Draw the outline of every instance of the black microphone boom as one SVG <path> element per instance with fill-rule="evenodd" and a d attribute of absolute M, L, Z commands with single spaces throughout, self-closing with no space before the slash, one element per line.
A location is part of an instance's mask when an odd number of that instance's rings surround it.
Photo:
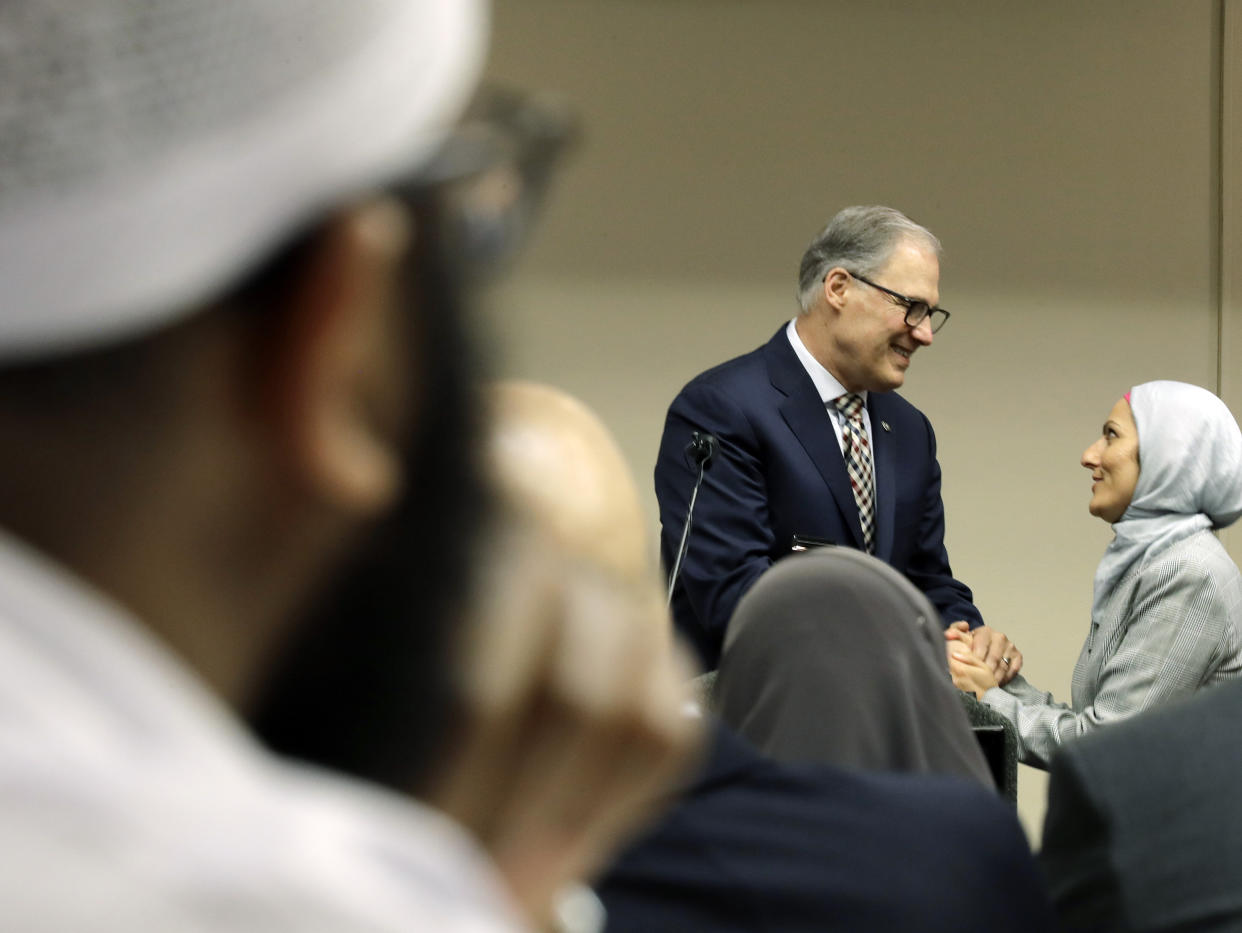
<path fill-rule="evenodd" d="M 698 467 L 698 475 L 691 494 L 679 547 L 669 581 L 667 600 L 666 605 L 671 605 L 672 597 L 685 555 L 687 551 L 694 510 L 699 489 L 703 481 L 705 471 L 709 466 L 716 452 L 717 440 L 712 434 L 706 432 L 692 431 L 691 440 L 686 449 L 691 459 Z"/>

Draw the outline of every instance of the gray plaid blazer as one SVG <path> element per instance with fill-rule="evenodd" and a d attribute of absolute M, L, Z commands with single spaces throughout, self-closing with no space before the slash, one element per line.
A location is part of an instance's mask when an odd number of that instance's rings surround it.
<path fill-rule="evenodd" d="M 1242 676 L 1242 574 L 1211 531 L 1203 530 L 1173 545 L 1120 581 L 1109 600 L 1096 613 L 1072 677 L 1072 706 L 1060 703 L 1019 676 L 1004 688 L 993 688 L 985 693 L 984 702 L 1006 715 L 1017 726 L 1020 760 L 1046 769 L 1053 752 L 1065 741 L 1087 733 L 1100 725 L 1122 719 L 1212 684 Z"/>

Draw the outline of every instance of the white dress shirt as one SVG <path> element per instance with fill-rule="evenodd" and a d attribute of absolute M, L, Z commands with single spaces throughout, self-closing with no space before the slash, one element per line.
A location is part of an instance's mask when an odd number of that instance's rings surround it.
<path fill-rule="evenodd" d="M 0 532 L 0 895 L 4 929 L 27 931 L 442 931 L 486 933 L 519 929 L 515 913 L 484 856 L 457 827 L 428 808 L 368 785 L 282 762 L 264 751 L 205 686 L 124 611 L 13 539 Z"/>
<path fill-rule="evenodd" d="M 844 454 L 845 446 L 841 422 L 841 415 L 833 403 L 835 399 L 849 393 L 830 372 L 816 360 L 805 346 L 797 332 L 795 318 L 790 321 L 786 329 L 787 336 L 795 353 L 812 380 L 831 418 L 838 444 Z M 866 406 L 868 395 L 867 390 L 857 393 L 863 399 L 862 418 L 869 446 L 874 451 L 873 438 L 869 413 Z"/>

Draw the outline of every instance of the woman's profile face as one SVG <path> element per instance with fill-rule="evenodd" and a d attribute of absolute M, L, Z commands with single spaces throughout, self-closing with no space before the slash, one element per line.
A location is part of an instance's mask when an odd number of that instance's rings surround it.
<path fill-rule="evenodd" d="M 1123 397 L 1113 407 L 1102 429 L 1102 436 L 1084 451 L 1080 464 L 1091 472 L 1093 483 L 1089 512 L 1111 524 L 1119 520 L 1132 500 L 1140 472 L 1137 428 L 1128 402 Z"/>

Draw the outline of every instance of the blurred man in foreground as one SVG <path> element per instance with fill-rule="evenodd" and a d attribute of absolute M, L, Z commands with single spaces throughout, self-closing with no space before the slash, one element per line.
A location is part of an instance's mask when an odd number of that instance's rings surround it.
<path fill-rule="evenodd" d="M 503 930 L 544 915 L 552 894 L 638 818 L 683 755 L 691 734 L 672 699 L 686 672 L 657 659 L 642 678 L 603 694 L 555 675 L 574 666 L 577 644 L 563 636 L 581 590 L 546 571 L 500 629 L 510 656 L 536 659 L 469 697 L 451 757 L 437 756 L 443 710 L 408 685 L 412 669 L 443 678 L 453 638 L 440 627 L 458 615 L 425 609 L 462 603 L 475 516 L 471 406 L 458 317 L 458 268 L 480 228 L 453 200 L 471 166 L 445 138 L 472 91 L 484 47 L 486 10 L 474 0 L 408 0 L 362 4 L 254 0 L 225 4 L 19 0 L 0 8 L 0 424 L 0 897 L 8 928 L 51 930 Z M 275 671 L 308 654 L 337 659 L 327 699 L 352 712 L 361 770 L 403 788 L 433 759 L 444 800 L 491 857 L 442 815 L 365 784 L 283 763 L 257 746 L 237 718 L 281 706 Z M 575 753 L 586 743 L 629 757 L 628 781 L 605 782 Z M 481 753 L 510 781 L 466 782 Z M 427 540 L 414 586 L 393 568 L 408 568 L 410 541 Z M 396 663 L 344 671 L 382 643 Z M 385 613 L 350 598 L 384 580 Z M 592 805 L 565 822 L 565 802 L 587 791 Z M 621 655 L 652 656 L 646 644 L 622 639 Z"/>

